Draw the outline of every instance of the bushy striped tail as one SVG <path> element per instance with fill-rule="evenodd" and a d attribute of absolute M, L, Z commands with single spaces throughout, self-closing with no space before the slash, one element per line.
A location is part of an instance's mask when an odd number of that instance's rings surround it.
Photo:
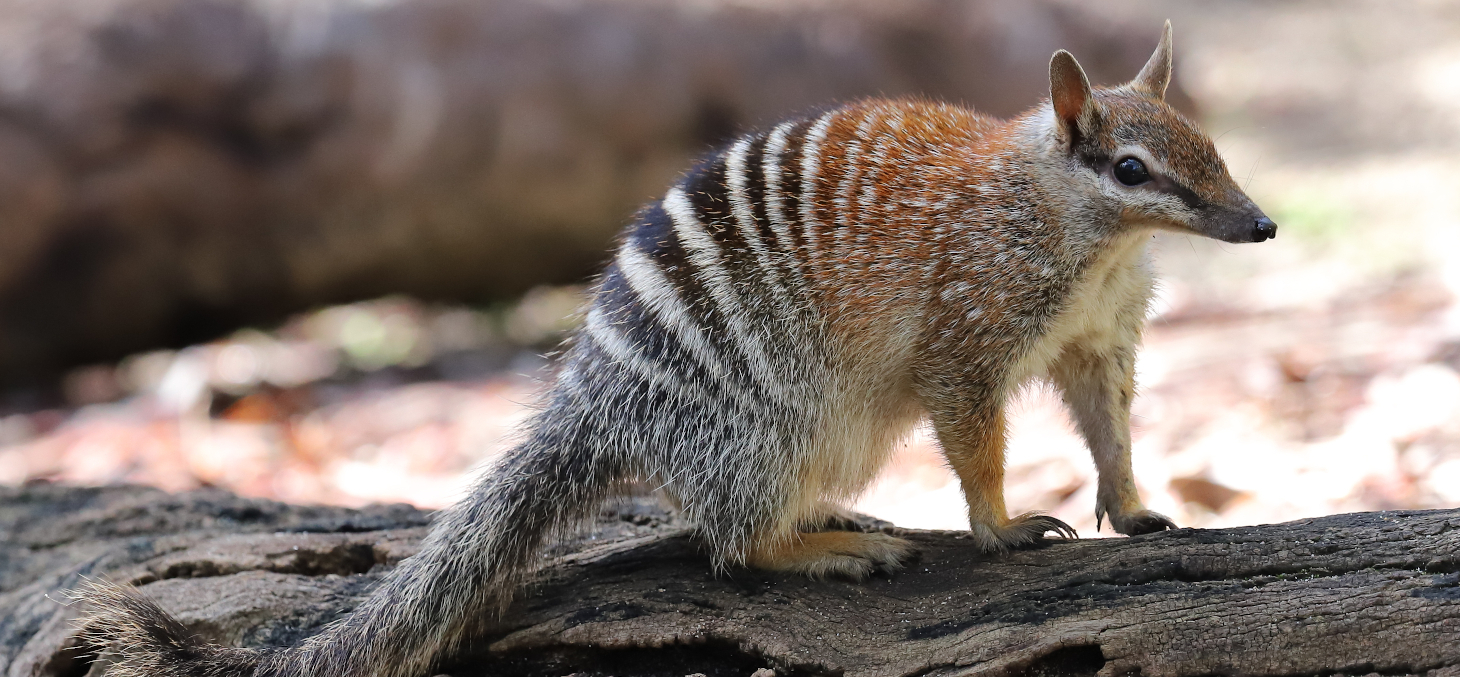
<path fill-rule="evenodd" d="M 424 675 L 442 655 L 454 650 L 470 630 L 502 612 L 548 539 L 577 525 L 596 510 L 620 475 L 620 468 L 605 456 L 582 450 L 581 418 L 550 409 L 540 414 L 529 438 L 480 480 L 469 497 L 439 516 L 419 554 L 402 561 L 357 609 L 298 646 L 286 649 L 238 649 L 207 644 L 133 589 L 97 582 L 77 592 L 94 606 L 85 630 L 96 647 L 108 646 L 121 657 L 108 674 L 117 677 L 411 677 Z"/>
<path fill-rule="evenodd" d="M 226 647 L 209 644 L 132 587 L 98 579 L 88 581 L 71 594 L 91 605 L 91 612 L 82 633 L 86 644 L 113 652 L 118 661 L 109 666 L 107 677 L 140 677 L 186 675 L 190 677 L 251 675 L 264 656 L 264 650 Z"/>

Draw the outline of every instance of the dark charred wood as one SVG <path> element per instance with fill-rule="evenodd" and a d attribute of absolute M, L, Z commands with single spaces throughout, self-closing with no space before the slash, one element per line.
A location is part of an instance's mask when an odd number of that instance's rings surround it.
<path fill-rule="evenodd" d="M 445 661 L 440 672 L 450 675 L 702 675 L 747 677 L 763 668 L 785 675 L 1283 675 L 1460 675 L 1460 510 L 1359 513 L 1245 528 L 1174 531 L 1133 538 L 1050 541 L 1034 549 L 999 556 L 979 554 L 959 532 L 896 531 L 921 547 L 920 559 L 903 572 L 862 583 L 820 581 L 742 570 L 716 575 L 674 515 L 639 497 L 607 510 L 586 537 L 555 548 L 536 582 L 523 592 L 503 621 L 483 630 L 466 651 Z M 92 489 L 37 485 L 0 493 L 0 675 L 75 677 L 102 672 L 70 623 L 80 611 L 55 601 L 87 575 L 133 582 L 195 630 L 220 642 L 253 646 L 296 642 L 351 609 L 395 562 L 412 553 L 430 515 L 404 506 L 376 506 L 362 510 L 284 505 L 207 491 L 176 495 L 135 487 Z"/>

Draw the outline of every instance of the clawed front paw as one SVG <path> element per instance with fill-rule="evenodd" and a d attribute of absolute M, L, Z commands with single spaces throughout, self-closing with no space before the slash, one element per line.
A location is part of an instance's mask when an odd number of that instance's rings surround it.
<path fill-rule="evenodd" d="M 1118 533 L 1131 536 L 1153 533 L 1166 530 L 1173 530 L 1179 528 L 1171 519 L 1159 513 L 1149 510 L 1142 510 L 1130 513 L 1117 515 L 1113 513 L 1109 515 L 1111 527 Z M 1105 515 L 1102 511 L 1097 513 L 1097 529 L 1101 519 Z"/>
<path fill-rule="evenodd" d="M 996 527 L 984 524 L 974 524 L 971 531 L 980 548 L 987 552 L 1002 552 L 1031 545 L 1043 540 L 1044 534 L 1051 532 L 1064 539 L 1078 539 L 1078 533 L 1065 522 L 1051 516 L 1033 513 L 1026 513 L 1012 519 L 1005 525 Z"/>

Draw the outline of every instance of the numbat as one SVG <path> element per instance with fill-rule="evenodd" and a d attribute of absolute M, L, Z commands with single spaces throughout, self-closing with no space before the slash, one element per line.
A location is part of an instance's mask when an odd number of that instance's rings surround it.
<path fill-rule="evenodd" d="M 742 137 L 692 171 L 636 217 L 596 285 L 584 324 L 567 347 L 556 379 L 521 443 L 482 477 L 468 498 L 439 516 L 420 553 L 400 563 L 354 612 L 294 648 L 238 649 L 205 644 L 132 589 L 98 582 L 81 593 L 97 605 L 88 625 L 97 643 L 115 643 L 124 658 L 109 674 L 124 676 L 422 677 L 482 619 L 500 613 L 546 543 L 595 513 L 600 503 L 632 480 L 660 487 L 694 525 L 716 568 L 741 566 L 856 579 L 898 567 L 911 553 L 910 543 L 889 535 L 827 528 L 846 523 L 838 505 L 856 496 L 883 467 L 895 442 L 926 414 L 966 495 L 973 547 L 995 553 L 1074 530 L 1048 515 L 1007 516 L 1002 490 L 1007 400 L 1029 379 L 1045 378 L 1058 386 L 1099 468 L 1096 515 L 1124 535 L 1174 528 L 1170 520 L 1143 507 L 1132 480 L 1129 423 L 1135 353 L 1153 284 L 1145 247 L 1154 229 L 1201 235 L 1229 242 L 1262 242 L 1277 228 L 1235 184 L 1208 136 L 1162 101 L 1171 73 L 1170 24 L 1153 56 L 1131 83 L 1094 89 L 1072 55 L 1060 50 L 1050 63 L 1050 99 L 1015 120 L 1001 121 L 959 107 L 916 100 L 866 100 Z"/>

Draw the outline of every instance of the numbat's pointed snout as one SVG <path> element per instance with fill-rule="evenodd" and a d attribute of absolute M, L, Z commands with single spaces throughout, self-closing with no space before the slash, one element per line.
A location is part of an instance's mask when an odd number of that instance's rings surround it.
<path fill-rule="evenodd" d="M 1263 216 L 1256 220 L 1253 232 L 1252 238 L 1254 242 L 1262 242 L 1276 237 L 1277 226 L 1270 218 Z"/>

